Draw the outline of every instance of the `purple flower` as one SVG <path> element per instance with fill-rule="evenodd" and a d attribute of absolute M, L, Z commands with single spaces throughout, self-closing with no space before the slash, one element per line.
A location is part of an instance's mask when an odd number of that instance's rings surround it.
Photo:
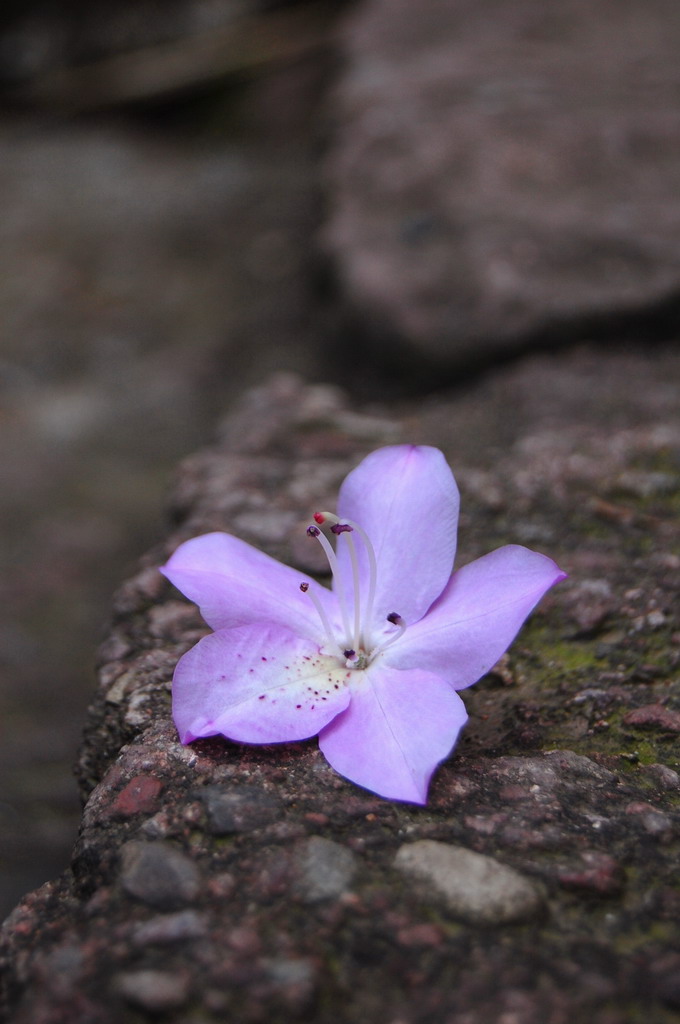
<path fill-rule="evenodd" d="M 337 515 L 317 513 L 307 533 L 325 548 L 333 574 L 332 591 L 229 534 L 213 533 L 182 543 L 161 571 L 198 606 L 213 631 L 180 659 L 173 680 L 173 713 L 182 743 L 220 733 L 233 741 L 251 744 L 296 741 L 318 734 L 320 748 L 331 765 L 348 779 L 387 798 L 425 804 L 431 773 L 450 753 L 468 716 L 457 691 L 474 683 L 495 664 L 541 596 L 565 575 L 550 558 L 517 545 L 503 546 L 453 573 L 459 500 L 456 482 L 440 450 L 423 446 L 395 446 L 376 450 L 348 475 L 340 489 Z M 336 535 L 336 552 L 322 530 L 325 525 Z"/>

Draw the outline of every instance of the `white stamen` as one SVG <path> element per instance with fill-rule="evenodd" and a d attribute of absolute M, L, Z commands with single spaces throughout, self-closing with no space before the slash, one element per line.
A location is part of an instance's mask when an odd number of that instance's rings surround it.
<path fill-rule="evenodd" d="M 369 564 L 369 587 L 367 600 L 363 615 L 363 620 L 367 629 L 370 628 L 372 620 L 377 578 L 377 563 L 374 549 L 364 529 L 356 522 L 346 519 L 345 522 L 359 533 L 364 543 Z M 357 604 L 358 602 L 358 583 L 357 585 Z"/>
<path fill-rule="evenodd" d="M 357 523 L 347 518 L 341 519 L 332 513 L 322 512 L 323 521 L 328 521 L 332 524 L 331 528 L 337 535 L 341 533 L 346 536 L 352 564 L 354 592 L 355 622 L 355 646 L 367 645 L 368 640 L 367 636 L 362 635 L 360 626 L 363 619 L 365 630 L 369 630 L 372 622 L 377 576 L 377 562 L 373 546 L 365 530 Z M 357 532 L 363 540 L 368 561 L 369 575 L 368 597 L 362 615 L 360 599 L 360 586 L 357 553 L 354 539 L 351 534 L 353 530 Z M 349 531 L 334 528 L 350 527 Z"/>
<path fill-rule="evenodd" d="M 361 626 L 360 585 L 358 562 L 356 547 L 351 533 L 347 533 L 346 538 L 349 550 L 352 567 L 352 571 L 354 595 L 354 623 L 353 646 L 355 651 L 360 649 L 362 643 Z"/>
<path fill-rule="evenodd" d="M 336 578 L 340 581 L 341 577 L 337 556 L 330 543 L 323 533 L 316 526 L 310 528 L 311 532 L 310 535 L 315 537 L 319 542 L 324 550 L 329 562 L 332 574 Z M 339 600 L 345 633 L 348 637 L 351 635 L 345 594 L 343 588 L 340 586 Z"/>
<path fill-rule="evenodd" d="M 321 621 L 326 634 L 330 648 L 337 648 L 342 651 L 342 647 L 338 642 L 334 635 L 328 618 L 321 602 L 308 583 L 300 583 L 300 589 L 303 593 L 307 593 L 315 608 Z"/>

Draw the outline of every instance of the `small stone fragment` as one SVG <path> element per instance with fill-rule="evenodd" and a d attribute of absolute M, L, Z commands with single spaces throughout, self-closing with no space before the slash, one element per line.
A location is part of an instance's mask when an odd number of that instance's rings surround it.
<path fill-rule="evenodd" d="M 254 786 L 241 786 L 225 787 L 215 785 L 206 787 L 197 794 L 205 805 L 208 818 L 208 832 L 212 835 L 218 836 L 250 831 L 272 823 L 281 817 L 283 809 L 281 801 L 277 797 Z"/>
<path fill-rule="evenodd" d="M 306 959 L 298 958 L 276 957 L 264 962 L 265 974 L 271 994 L 276 996 L 277 1002 L 283 1003 L 291 1013 L 299 1013 L 309 1002 L 313 995 L 316 984 L 316 972 L 312 963 Z"/>
<path fill-rule="evenodd" d="M 680 789 L 680 775 L 671 768 L 663 764 L 650 764 L 644 770 L 645 774 L 652 777 L 662 790 L 672 791 Z"/>
<path fill-rule="evenodd" d="M 643 801 L 634 801 L 625 806 L 625 813 L 636 817 L 644 829 L 649 833 L 660 837 L 666 835 L 670 835 L 673 830 L 673 824 L 670 817 L 666 814 L 656 809 L 651 805 Z"/>
<path fill-rule="evenodd" d="M 230 948 L 241 956 L 246 957 L 255 957 L 260 953 L 262 944 L 260 937 L 256 929 L 245 925 L 240 925 L 230 930 L 225 936 L 225 942 Z"/>
<path fill-rule="evenodd" d="M 441 945 L 444 940 L 444 935 L 441 929 L 434 924 L 426 923 L 422 923 L 404 927 L 398 930 L 396 934 L 396 939 L 399 944 L 406 947 L 437 947 Z"/>
<path fill-rule="evenodd" d="M 659 729 L 670 732 L 680 733 L 680 712 L 671 710 L 658 703 L 643 706 L 635 709 L 626 714 L 623 719 L 623 725 L 640 728 Z"/>
<path fill-rule="evenodd" d="M 595 579 L 585 579 L 574 584 L 569 592 L 565 602 L 569 617 L 581 632 L 590 633 L 598 629 L 603 623 L 615 606 L 615 602 L 611 586 L 605 580 Z"/>
<path fill-rule="evenodd" d="M 185 976 L 158 970 L 140 970 L 121 973 L 116 977 L 114 987 L 128 1002 L 152 1013 L 157 1013 L 176 1008 L 184 1004 L 188 999 L 190 990 L 189 981 Z"/>
<path fill-rule="evenodd" d="M 513 869 L 491 858 L 460 847 L 432 840 L 420 840 L 400 847 L 395 859 L 395 866 L 402 872 L 423 882 L 439 896 L 443 897 L 453 915 L 472 924 L 493 925 L 526 920 L 537 915 L 544 906 L 543 894 L 537 885 Z"/>
<path fill-rule="evenodd" d="M 207 925 L 204 917 L 194 910 L 189 909 L 182 911 L 156 916 L 142 923 L 135 928 L 132 937 L 132 942 L 136 945 L 142 947 L 152 944 L 170 944 L 200 937 L 206 934 Z"/>
<path fill-rule="evenodd" d="M 304 902 L 311 903 L 336 898 L 348 890 L 356 871 L 357 864 L 355 855 L 348 849 L 340 844 L 319 836 L 313 836 L 301 844 L 296 855 L 297 880 L 295 887 L 296 893 Z"/>
<path fill-rule="evenodd" d="M 115 594 L 113 600 L 114 611 L 121 616 L 132 614 L 142 610 L 159 598 L 167 584 L 155 567 L 146 567 L 135 576 L 124 582 Z"/>
<path fill-rule="evenodd" d="M 170 601 L 151 607 L 147 614 L 148 629 L 151 636 L 163 639 L 173 639 L 177 636 L 184 634 L 192 637 L 197 628 L 202 632 L 200 618 L 195 607 L 183 601 Z"/>
<path fill-rule="evenodd" d="M 157 809 L 158 799 L 163 787 L 159 779 L 149 775 L 138 775 L 133 778 L 116 797 L 111 806 L 111 816 L 126 818 L 138 813 L 152 813 Z"/>
<path fill-rule="evenodd" d="M 581 865 L 574 867 L 566 868 L 558 872 L 558 878 L 561 885 L 567 889 L 588 891 L 601 896 L 616 896 L 622 891 L 625 880 L 625 873 L 623 869 L 614 858 L 604 852 L 593 850 L 585 850 L 580 855 Z"/>
<path fill-rule="evenodd" d="M 144 842 L 132 840 L 122 846 L 120 880 L 125 891 L 145 903 L 161 910 L 171 910 L 180 908 L 196 898 L 200 887 L 200 879 L 197 867 L 185 854 L 165 841 Z"/>

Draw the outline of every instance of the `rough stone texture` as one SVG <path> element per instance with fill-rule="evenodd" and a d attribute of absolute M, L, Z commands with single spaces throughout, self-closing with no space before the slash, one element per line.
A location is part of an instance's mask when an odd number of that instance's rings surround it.
<path fill-rule="evenodd" d="M 357 5 L 344 34 L 344 69 L 333 110 L 336 133 L 327 163 L 331 210 L 323 239 L 337 266 L 341 288 L 357 322 L 395 357 L 395 337 L 424 355 L 451 362 L 483 358 L 485 352 L 516 347 L 535 334 L 554 345 L 562 331 L 644 309 L 680 291 L 679 227 L 680 113 L 678 109 L 680 10 L 673 0 L 566 0 L 558 4 L 524 0 L 492 0 L 484 4 L 461 0 L 373 0 Z"/>
<path fill-rule="evenodd" d="M 677 714 L 680 629 L 677 604 L 680 423 L 678 352 L 658 350 L 653 358 L 639 352 L 573 353 L 527 359 L 458 394 L 391 409 L 353 410 L 336 390 L 282 377 L 251 393 L 221 427 L 219 443 L 184 461 L 171 501 L 172 533 L 117 593 L 78 769 L 86 805 L 70 872 L 25 897 L 3 926 L 1 954 L 6 1015 L 13 1024 L 117 1024 L 121 1021 L 375 1024 L 376 1020 L 414 1024 L 541 1024 L 583 1019 L 593 1024 L 676 1024 L 678 1017 L 678 738 L 658 721 L 643 730 L 625 722 L 631 711 L 655 705 Z M 175 662 L 207 629 L 154 569 L 182 539 L 209 529 L 229 528 L 300 567 L 310 567 L 309 547 L 298 542 L 311 509 L 333 504 L 338 482 L 368 449 L 400 439 L 440 444 L 456 471 L 462 493 L 460 564 L 507 540 L 530 543 L 551 553 L 572 575 L 547 598 L 499 666 L 464 695 L 472 717 L 456 753 L 436 774 L 427 808 L 385 801 L 344 781 L 324 762 L 315 741 L 267 747 L 238 746 L 213 738 L 182 748 L 170 719 L 170 679 Z M 458 921 L 447 904 L 394 867 L 398 851 L 425 842 L 473 852 L 505 866 L 545 896 L 545 911 L 522 922 L 485 925 L 483 908 Z M 154 806 L 132 800 L 142 778 L 159 780 Z M 222 831 L 224 799 L 235 829 Z M 313 884 L 326 884 L 323 898 L 308 900 Z"/>
<path fill-rule="evenodd" d="M 208 786 L 197 796 L 204 801 L 207 813 L 209 830 L 214 835 L 226 835 L 236 832 L 248 832 L 261 825 L 267 824 L 277 819 L 283 811 L 279 800 L 272 794 L 264 794 L 256 787 L 230 787 Z"/>
<path fill-rule="evenodd" d="M 141 842 L 130 840 L 120 850 L 119 880 L 125 892 L 147 904 L 161 910 L 173 910 L 195 900 L 200 890 L 200 879 L 195 864 L 178 850 L 163 841 Z"/>
<path fill-rule="evenodd" d="M 421 840 L 401 846 L 395 859 L 395 865 L 401 871 L 426 885 L 434 898 L 443 897 L 453 916 L 469 923 L 491 926 L 528 920 L 540 914 L 543 904 L 541 891 L 535 884 L 516 871 L 492 858 L 461 847 L 432 840 Z"/>

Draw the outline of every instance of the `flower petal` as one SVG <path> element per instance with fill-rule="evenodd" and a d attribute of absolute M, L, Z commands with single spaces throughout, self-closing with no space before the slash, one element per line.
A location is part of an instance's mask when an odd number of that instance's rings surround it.
<path fill-rule="evenodd" d="M 511 643 L 529 613 L 547 590 L 566 576 L 550 558 L 518 545 L 509 545 L 498 549 L 465 566 L 456 572 L 441 597 L 423 619 L 409 629 L 382 657 L 386 663 L 402 669 L 416 666 L 440 674 L 458 690 L 471 685 L 493 666 Z"/>
<path fill-rule="evenodd" d="M 431 775 L 438 764 L 448 756 L 467 717 L 463 701 L 446 682 L 435 675 L 417 669 L 404 672 L 373 666 L 361 673 L 355 673 L 352 680 L 352 698 L 348 709 L 334 719 L 319 735 L 320 748 L 331 765 L 346 778 L 386 798 L 425 804 Z"/>
<path fill-rule="evenodd" d="M 448 465 L 439 449 L 427 446 L 400 445 L 382 448 L 369 455 L 347 476 L 340 489 L 337 508 L 339 517 L 353 519 L 367 532 L 375 548 L 378 567 L 374 627 L 383 628 L 387 614 L 396 612 L 408 623 L 417 622 L 444 589 L 451 574 L 455 554 L 459 501 L 458 488 Z M 338 539 L 338 552 L 343 578 L 352 579 L 347 545 L 341 535 Z M 368 563 L 360 540 L 357 545 L 363 591 L 368 580 Z"/>
<path fill-rule="evenodd" d="M 182 742 L 187 743 L 197 738 L 220 734 L 240 743 L 268 743 L 300 740 L 316 734 L 349 704 L 350 694 L 347 685 L 348 671 L 340 666 L 337 660 L 319 654 L 318 647 L 280 627 L 249 626 L 216 632 L 205 637 L 179 660 L 173 680 L 173 715 Z"/>
<path fill-rule="evenodd" d="M 312 640 L 323 642 L 325 635 L 317 614 L 309 598 L 300 591 L 300 582 L 310 583 L 333 623 L 337 618 L 337 599 L 330 591 L 314 582 L 308 576 L 281 563 L 232 535 L 217 532 L 194 538 L 180 545 L 160 571 L 186 596 L 197 603 L 206 622 L 215 630 L 256 623 L 280 625 Z"/>

